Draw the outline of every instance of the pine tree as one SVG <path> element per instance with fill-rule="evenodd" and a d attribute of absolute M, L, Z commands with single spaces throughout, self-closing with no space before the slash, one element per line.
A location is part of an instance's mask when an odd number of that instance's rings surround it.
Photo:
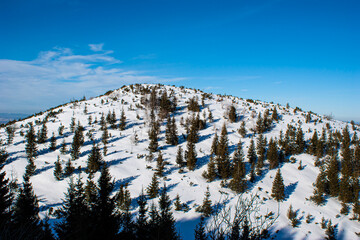
<path fill-rule="evenodd" d="M 42 126 L 42 127 L 39 132 L 38 137 L 38 143 L 45 143 L 47 139 L 47 129 L 46 122 L 44 119 Z"/>
<path fill-rule="evenodd" d="M 237 117 L 236 109 L 234 105 L 231 105 L 230 108 L 228 117 L 229 117 L 230 122 L 234 123 L 235 121 L 236 123 Z"/>
<path fill-rule="evenodd" d="M 8 225 L 10 221 L 9 220 L 11 217 L 11 207 L 13 200 L 13 195 L 11 192 L 10 188 L 9 179 L 5 178 L 6 176 L 6 172 L 2 170 L 6 161 L 9 155 L 8 154 L 4 149 L 0 149 L 0 226 L 3 226 L 5 230 L 9 227 Z M 0 234 L 0 239 L 1 237 L 1 232 Z"/>
<path fill-rule="evenodd" d="M 94 236 L 98 237 L 94 239 L 115 239 L 117 234 L 119 230 L 119 218 L 115 211 L 115 202 L 111 195 L 114 188 L 114 183 L 110 174 L 109 169 L 105 162 L 102 167 L 101 174 L 99 178 L 98 183 L 97 200 L 95 204 L 95 210 L 94 215 L 95 213 L 96 222 Z"/>
<path fill-rule="evenodd" d="M 234 152 L 233 161 L 233 170 L 232 177 L 233 177 L 229 184 L 229 188 L 237 193 L 241 193 L 245 191 L 247 186 L 245 175 L 246 173 L 244 161 L 244 156 L 242 148 L 242 144 L 243 143 L 239 142 L 236 151 Z"/>
<path fill-rule="evenodd" d="M 60 180 L 62 179 L 63 174 L 62 167 L 60 162 L 60 158 L 59 155 L 56 162 L 55 161 L 54 173 L 53 171 L 55 179 L 59 181 Z"/>
<path fill-rule="evenodd" d="M 61 146 L 60 150 L 61 154 L 66 154 L 67 151 L 65 139 L 64 139 L 61 145 Z"/>
<path fill-rule="evenodd" d="M 37 156 L 36 138 L 33 126 L 30 122 L 29 124 L 29 129 L 26 136 L 26 144 L 25 148 L 27 156 L 28 162 L 28 164 L 26 168 L 26 173 L 28 176 L 32 176 L 35 173 L 36 167 L 34 163 L 34 161 Z"/>
<path fill-rule="evenodd" d="M 97 193 L 98 189 L 94 181 L 93 180 L 93 174 L 89 174 L 86 183 L 84 191 L 86 203 L 90 210 L 95 208 L 95 205 L 97 197 Z"/>
<path fill-rule="evenodd" d="M 246 137 L 247 133 L 246 129 L 246 125 L 245 121 L 242 121 L 240 125 L 240 127 L 238 131 L 238 132 L 243 138 Z"/>
<path fill-rule="evenodd" d="M 136 238 L 136 239 L 140 240 L 145 239 L 149 239 L 148 222 L 147 216 L 146 214 L 148 210 L 147 205 L 146 197 L 143 192 L 143 190 L 142 190 L 140 195 L 138 198 L 137 202 L 139 206 L 138 216 L 137 217 L 135 226 Z"/>
<path fill-rule="evenodd" d="M 118 192 L 116 193 L 115 198 L 117 208 L 121 210 L 122 211 L 128 212 L 130 210 L 131 200 L 130 192 L 127 188 L 127 184 L 122 184 L 120 187 Z"/>
<path fill-rule="evenodd" d="M 311 201 L 318 205 L 321 205 L 325 203 L 325 195 L 328 191 L 328 182 L 326 178 L 326 174 L 325 170 L 323 166 L 321 166 L 319 175 L 318 175 L 315 183 L 313 184 L 315 188 L 314 189 L 313 194 L 310 198 Z"/>
<path fill-rule="evenodd" d="M 40 224 L 39 210 L 39 206 L 37 197 L 34 192 L 33 188 L 28 176 L 25 174 L 23 178 L 23 184 L 15 201 L 13 211 L 13 220 L 14 226 L 18 232 L 26 232 L 27 237 L 35 239 L 42 234 L 42 230 Z"/>
<path fill-rule="evenodd" d="M 352 166 L 352 156 L 350 148 L 350 137 L 347 129 L 346 127 L 343 131 L 343 135 L 342 150 L 341 154 L 342 158 L 341 165 L 341 173 L 340 190 L 339 199 L 343 202 L 348 203 L 353 201 L 353 198 L 351 186 Z"/>
<path fill-rule="evenodd" d="M 318 143 L 318 135 L 316 130 L 315 130 L 313 135 L 310 141 L 310 146 L 309 144 L 308 150 L 309 154 L 314 155 L 316 155 Z"/>
<path fill-rule="evenodd" d="M 271 138 L 269 142 L 269 146 L 268 148 L 267 155 L 269 162 L 270 165 L 269 166 L 270 169 L 274 169 L 274 168 L 278 167 L 279 163 L 279 157 L 278 150 L 277 146 L 276 141 L 275 141 Z"/>
<path fill-rule="evenodd" d="M 274 199 L 275 200 L 279 202 L 284 200 L 285 198 L 285 187 L 283 181 L 283 180 L 280 169 L 278 169 L 277 173 L 276 173 L 272 188 L 272 195 L 271 195 Z"/>
<path fill-rule="evenodd" d="M 305 148 L 305 144 L 304 135 L 301 127 L 300 126 L 297 130 L 295 144 L 296 144 L 296 148 L 295 152 L 298 154 L 300 154 L 304 152 Z"/>
<path fill-rule="evenodd" d="M 207 166 L 207 170 L 203 172 L 202 176 L 207 179 L 208 182 L 211 182 L 215 180 L 217 175 L 216 170 L 216 166 L 213 156 L 211 156 L 209 162 Z"/>
<path fill-rule="evenodd" d="M 172 145 L 177 145 L 178 143 L 177 130 L 174 115 L 171 119 L 170 116 L 171 115 L 168 115 L 166 129 L 165 135 L 166 139 L 166 143 Z"/>
<path fill-rule="evenodd" d="M 183 157 L 182 148 L 183 147 L 179 146 L 177 151 L 176 160 L 177 165 L 181 168 L 185 166 L 184 158 Z"/>
<path fill-rule="evenodd" d="M 73 134 L 74 133 L 76 124 L 76 121 L 74 117 L 72 117 L 71 120 L 70 126 L 70 130 Z"/>
<path fill-rule="evenodd" d="M 199 139 L 198 133 L 199 129 L 199 125 L 198 122 L 194 116 L 193 115 L 190 121 L 191 125 L 190 124 L 190 129 L 189 133 L 187 137 L 187 141 L 193 143 L 197 143 Z"/>
<path fill-rule="evenodd" d="M 103 161 L 99 147 L 96 144 L 95 146 L 95 142 L 94 142 L 90 153 L 88 156 L 87 164 L 87 168 L 86 172 L 91 174 L 97 172 L 100 168 L 103 162 Z"/>
<path fill-rule="evenodd" d="M 148 133 L 150 142 L 148 148 L 151 153 L 156 152 L 158 148 L 158 128 L 159 130 L 158 122 L 156 120 L 152 120 L 150 124 L 150 129 Z M 152 112 L 153 114 L 153 111 Z"/>
<path fill-rule="evenodd" d="M 178 235 L 177 234 L 175 224 L 175 220 L 171 211 L 171 201 L 167 193 L 167 189 L 165 184 L 161 192 L 159 200 L 159 231 L 161 234 L 161 239 L 180 239 Z"/>
<path fill-rule="evenodd" d="M 274 121 L 278 121 L 279 120 L 279 116 L 278 115 L 276 106 L 274 106 L 272 113 L 272 120 Z"/>
<path fill-rule="evenodd" d="M 327 225 L 327 228 L 325 232 L 326 236 L 325 239 L 328 240 L 334 240 L 338 239 L 336 237 L 335 227 L 332 224 L 331 220 L 330 219 Z"/>
<path fill-rule="evenodd" d="M 124 110 L 122 109 L 120 120 L 119 129 L 122 131 L 126 129 L 126 118 Z"/>
<path fill-rule="evenodd" d="M 50 149 L 51 151 L 55 151 L 56 149 L 56 137 L 55 137 L 53 132 L 51 139 L 50 137 Z"/>
<path fill-rule="evenodd" d="M 156 173 L 159 177 L 163 177 L 164 170 L 165 166 L 165 163 L 161 152 L 160 150 L 158 156 L 157 160 L 157 164 Z"/>
<path fill-rule="evenodd" d="M 230 177 L 231 175 L 231 168 L 229 156 L 228 141 L 226 125 L 224 124 L 222 128 L 220 139 L 217 147 L 217 151 L 218 155 L 216 159 L 217 163 L 217 168 L 219 175 L 222 179 L 226 179 Z"/>
<path fill-rule="evenodd" d="M 256 162 L 257 158 L 255 147 L 254 141 L 255 140 L 251 139 L 250 144 L 248 151 L 247 157 L 251 165 L 251 168 L 254 169 L 255 167 Z"/>
<path fill-rule="evenodd" d="M 181 211 L 182 209 L 182 205 L 181 203 L 179 194 L 177 194 L 175 199 L 174 202 L 175 210 L 177 211 Z"/>
<path fill-rule="evenodd" d="M 200 111 L 200 107 L 199 105 L 196 97 L 192 97 L 194 98 L 190 98 L 188 104 L 188 109 L 189 111 L 198 112 Z"/>
<path fill-rule="evenodd" d="M 80 125 L 78 125 L 75 131 L 72 144 L 71 147 L 70 154 L 72 158 L 72 160 L 75 160 L 79 158 L 80 154 L 80 149 L 84 142 L 83 129 L 84 128 Z"/>
<path fill-rule="evenodd" d="M 157 174 L 155 172 L 152 178 L 152 180 L 150 184 L 147 189 L 147 192 L 148 196 L 150 199 L 155 198 L 157 197 L 159 190 L 159 182 L 157 178 Z"/>
<path fill-rule="evenodd" d="M 212 201 L 210 199 L 211 193 L 210 195 L 209 187 L 207 187 L 207 192 L 206 190 L 202 205 L 200 206 L 199 210 L 202 214 L 204 217 L 208 217 L 212 214 L 213 210 L 212 206 Z"/>
<path fill-rule="evenodd" d="M 107 154 L 107 148 L 108 140 L 109 136 L 106 124 L 105 123 L 104 129 L 102 135 L 103 151 L 104 156 L 108 155 Z"/>
<path fill-rule="evenodd" d="M 333 156 L 330 161 L 327 170 L 327 176 L 329 188 L 329 192 L 330 196 L 335 197 L 339 195 L 339 189 L 340 191 L 339 184 L 339 163 L 337 157 L 338 156 Z"/>
<path fill-rule="evenodd" d="M 263 119 L 261 113 L 259 113 L 257 118 L 256 125 L 256 133 L 261 133 L 265 132 L 264 126 L 263 123 L 264 120 Z"/>
<path fill-rule="evenodd" d="M 71 177 L 69 184 L 62 207 L 57 211 L 57 217 L 62 220 L 56 225 L 55 229 L 59 239 L 94 239 L 94 229 L 95 225 L 93 221 L 94 219 L 86 203 L 85 193 L 81 179 L 80 177 L 75 184 Z"/>
<path fill-rule="evenodd" d="M 16 130 L 14 125 L 10 125 L 6 127 L 5 130 L 8 136 L 7 140 L 7 144 L 10 145 L 13 141 L 15 133 L 15 129 Z"/>
<path fill-rule="evenodd" d="M 71 176 L 75 169 L 72 165 L 71 159 L 68 159 L 68 160 L 65 167 L 64 172 L 64 177 L 66 177 Z"/>
<path fill-rule="evenodd" d="M 258 160 L 256 165 L 256 169 L 257 175 L 261 175 L 262 168 L 264 167 L 264 162 L 266 158 L 266 147 L 267 143 L 266 138 L 264 138 L 263 134 L 260 134 L 257 140 L 257 146 L 256 148 L 258 156 Z"/>
<path fill-rule="evenodd" d="M 187 145 L 186 156 L 187 166 L 189 170 L 193 171 L 195 169 L 197 161 L 197 155 L 195 147 L 195 144 L 191 142 L 188 142 Z"/>
<path fill-rule="evenodd" d="M 217 151 L 218 143 L 218 136 L 216 131 L 212 142 L 211 149 L 211 155 L 215 155 L 216 156 L 218 155 Z"/>

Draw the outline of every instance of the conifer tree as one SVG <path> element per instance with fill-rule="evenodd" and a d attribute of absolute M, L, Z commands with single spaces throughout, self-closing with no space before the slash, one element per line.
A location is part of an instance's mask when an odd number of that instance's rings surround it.
<path fill-rule="evenodd" d="M 165 133 L 166 143 L 172 145 L 176 145 L 178 144 L 177 129 L 174 116 L 171 119 L 170 115 L 168 115 L 166 129 Z"/>
<path fill-rule="evenodd" d="M 167 193 L 167 189 L 165 183 L 164 186 L 160 194 L 159 203 L 159 231 L 161 234 L 161 239 L 180 239 L 176 231 L 175 222 L 175 220 L 171 211 L 171 201 Z"/>
<path fill-rule="evenodd" d="M 352 156 L 350 148 L 350 137 L 347 129 L 346 127 L 343 131 L 342 148 L 341 154 L 342 158 L 341 163 L 341 172 L 340 191 L 339 198 L 342 202 L 347 203 L 352 202 L 353 198 L 352 190 L 351 186 L 352 166 Z"/>
<path fill-rule="evenodd" d="M 84 128 L 80 125 L 79 124 L 76 128 L 74 135 L 73 140 L 71 147 L 70 154 L 72 158 L 72 160 L 75 160 L 79 158 L 80 154 L 80 149 L 84 142 L 83 129 Z"/>
<path fill-rule="evenodd" d="M 94 219 L 86 203 L 85 194 L 81 178 L 79 178 L 75 184 L 73 178 L 70 178 L 69 184 L 62 207 L 57 211 L 57 217 L 62 220 L 56 225 L 55 229 L 59 239 L 93 239 L 94 235 L 94 230 L 95 224 L 90 220 Z"/>
<path fill-rule="evenodd" d="M 60 150 L 61 154 L 66 154 L 67 151 L 65 139 L 64 139 L 61 145 L 61 146 Z"/>
<path fill-rule="evenodd" d="M 338 239 L 336 237 L 335 227 L 332 224 L 331 219 L 330 219 L 327 225 L 327 228 L 325 232 L 326 236 L 325 239 L 328 240 L 334 240 Z"/>
<path fill-rule="evenodd" d="M 9 179 L 5 178 L 6 176 L 6 172 L 2 170 L 7 159 L 9 155 L 8 154 L 4 149 L 0 149 L 0 226 L 3 226 L 5 230 L 6 229 L 9 228 L 9 220 L 11 217 L 11 212 L 10 208 L 12 204 L 13 200 L 13 195 L 11 192 L 10 188 Z M 1 237 L 1 232 L 0 234 L 0 239 Z"/>
<path fill-rule="evenodd" d="M 192 97 L 194 98 L 190 98 L 188 104 L 188 109 L 189 111 L 198 112 L 200 111 L 200 107 L 199 105 L 196 97 Z"/>
<path fill-rule="evenodd" d="M 207 170 L 204 171 L 202 175 L 203 177 L 207 179 L 208 182 L 210 182 L 214 181 L 217 175 L 216 171 L 216 167 L 215 162 L 213 156 L 211 156 L 209 162 L 207 166 Z"/>
<path fill-rule="evenodd" d="M 140 240 L 145 239 L 149 239 L 148 225 L 148 221 L 147 216 L 146 214 L 148 210 L 147 205 L 146 197 L 143 192 L 143 190 L 142 190 L 140 195 L 138 198 L 137 202 L 139 206 L 138 216 L 137 217 L 135 226 L 136 238 L 136 239 Z"/>
<path fill-rule="evenodd" d="M 245 121 L 242 121 L 240 125 L 240 127 L 238 131 L 238 132 L 243 138 L 245 137 L 247 133 L 246 129 L 246 125 Z"/>
<path fill-rule="evenodd" d="M 151 183 L 150 184 L 147 189 L 147 192 L 148 196 L 150 199 L 155 198 L 157 197 L 159 190 L 159 182 L 158 180 L 156 172 L 155 174 L 154 172 Z"/>
<path fill-rule="evenodd" d="M 239 142 L 236 151 L 234 152 L 233 161 L 233 170 L 232 177 L 233 177 L 229 184 L 229 188 L 237 193 L 241 193 L 245 191 L 246 190 L 247 184 L 245 178 L 246 171 L 245 169 L 244 158 L 244 154 L 242 148 L 242 144 L 243 143 Z"/>
<path fill-rule="evenodd" d="M 158 128 L 159 130 L 158 122 L 156 120 L 152 120 L 150 124 L 150 129 L 148 133 L 150 142 L 148 148 L 151 153 L 156 152 L 158 148 Z M 152 113 L 153 114 L 154 114 L 153 110 Z"/>
<path fill-rule="evenodd" d="M 182 209 L 182 205 L 181 203 L 179 194 L 177 194 L 174 201 L 175 210 L 177 211 L 181 211 Z"/>
<path fill-rule="evenodd" d="M 131 200 L 130 192 L 127 188 L 127 184 L 122 184 L 120 187 L 118 192 L 116 193 L 115 198 L 117 208 L 121 210 L 122 211 L 128 212 L 130 210 Z"/>
<path fill-rule="evenodd" d="M 190 124 L 190 129 L 189 133 L 187 137 L 187 141 L 193 143 L 197 143 L 199 139 L 198 133 L 199 129 L 199 125 L 197 120 L 193 115 L 190 121 L 191 125 Z"/>
<path fill-rule="evenodd" d="M 274 169 L 274 168 L 278 167 L 279 163 L 279 157 L 278 150 L 277 146 L 276 141 L 275 141 L 271 138 L 269 142 L 269 146 L 268 148 L 267 155 L 269 162 L 269 167 L 270 169 Z"/>
<path fill-rule="evenodd" d="M 274 106 L 272 113 L 272 120 L 274 121 L 278 121 L 279 120 L 279 116 L 278 115 L 276 106 Z"/>
<path fill-rule="evenodd" d="M 68 159 L 68 160 L 65 167 L 64 172 L 64 176 L 66 177 L 71 176 L 75 169 L 72 164 L 71 159 Z"/>
<path fill-rule="evenodd" d="M 254 169 L 255 167 L 256 162 L 257 158 L 255 147 L 254 141 L 252 138 L 250 141 L 250 145 L 248 151 L 247 157 L 251 165 L 251 168 Z"/>
<path fill-rule="evenodd" d="M 188 142 L 187 145 L 187 149 L 185 154 L 186 156 L 187 166 L 189 170 L 193 171 L 195 169 L 197 161 L 197 155 L 195 147 L 195 144 L 191 142 Z"/>
<path fill-rule="evenodd" d="M 13 220 L 14 226 L 18 232 L 26 232 L 28 236 L 27 237 L 35 239 L 42 234 L 42 230 L 40 224 L 39 210 L 39 206 L 37 197 L 34 192 L 33 188 L 28 175 L 25 174 L 23 178 L 23 183 L 18 195 L 15 200 L 13 211 Z"/>
<path fill-rule="evenodd" d="M 97 193 L 98 189 L 94 181 L 93 180 L 93 174 L 89 174 L 86 183 L 84 191 L 86 203 L 90 210 L 94 209 L 97 197 Z"/>
<path fill-rule="evenodd" d="M 184 161 L 182 148 L 183 147 L 179 146 L 177 151 L 176 160 L 177 165 L 181 168 L 185 166 L 185 162 Z"/>
<path fill-rule="evenodd" d="M 318 143 L 318 135 L 316 130 L 315 130 L 311 139 L 310 142 L 308 149 L 309 154 L 314 155 L 316 155 Z"/>
<path fill-rule="evenodd" d="M 38 143 L 45 143 L 45 142 L 47 139 L 47 129 L 46 122 L 44 119 L 42 126 L 42 127 L 39 132 L 38 137 Z"/>
<path fill-rule="evenodd" d="M 212 202 L 210 198 L 211 194 L 210 195 L 209 187 L 207 187 L 207 190 L 206 190 L 202 205 L 200 206 L 199 210 L 202 214 L 204 217 L 208 217 L 212 214 L 213 210 L 212 206 Z"/>
<path fill-rule="evenodd" d="M 122 109 L 120 120 L 119 127 L 120 130 L 122 131 L 126 129 L 126 118 L 124 110 Z"/>
<path fill-rule="evenodd" d="M 87 164 L 87 168 L 86 172 L 91 174 L 97 172 L 100 168 L 103 162 L 103 161 L 99 147 L 96 144 L 95 146 L 95 142 L 94 142 L 90 153 L 88 156 Z"/>
<path fill-rule="evenodd" d="M 257 140 L 257 144 L 256 148 L 258 156 L 258 160 L 256 165 L 256 169 L 257 175 L 261 175 L 262 168 L 264 167 L 264 162 L 266 158 L 266 147 L 267 143 L 266 138 L 264 138 L 263 134 L 260 134 Z"/>
<path fill-rule="evenodd" d="M 57 161 L 55 163 L 54 172 L 53 172 L 55 179 L 59 181 L 60 180 L 62 179 L 63 173 L 62 167 L 60 162 L 60 158 L 58 155 Z"/>
<path fill-rule="evenodd" d="M 53 132 L 51 139 L 50 137 L 50 149 L 51 151 L 55 151 L 56 149 L 56 137 L 55 137 Z"/>
<path fill-rule="evenodd" d="M 160 150 L 158 156 L 157 160 L 157 164 L 156 173 L 159 177 L 163 177 L 164 170 L 165 166 L 165 163 L 161 152 Z"/>
<path fill-rule="evenodd" d="M 261 133 L 265 132 L 264 126 L 263 123 L 263 119 L 261 113 L 259 113 L 257 118 L 256 125 L 256 133 Z"/>
<path fill-rule="evenodd" d="M 98 183 L 97 200 L 95 204 L 95 212 L 94 212 L 96 220 L 96 226 L 94 235 L 97 236 L 97 239 L 101 238 L 104 239 L 115 239 L 117 234 L 119 230 L 119 218 L 115 211 L 115 202 L 111 195 L 114 188 L 114 183 L 110 174 L 109 169 L 106 163 L 104 163 L 101 170 L 101 174 L 99 178 Z"/>
<path fill-rule="evenodd" d="M 216 156 L 218 155 L 217 151 L 218 143 L 218 136 L 216 131 L 212 142 L 211 149 L 211 155 L 215 155 Z"/>
<path fill-rule="evenodd" d="M 315 188 L 314 189 L 313 194 L 310 198 L 310 200 L 314 202 L 317 205 L 321 205 L 325 203 L 325 194 L 328 193 L 328 182 L 326 178 L 326 174 L 325 170 L 323 166 L 320 166 L 320 171 L 319 175 L 318 175 L 315 183 L 313 184 Z"/>
<path fill-rule="evenodd" d="M 338 156 L 333 156 L 330 160 L 327 171 L 327 176 L 329 188 L 329 192 L 330 196 L 335 197 L 339 195 L 339 163 L 337 157 Z"/>
<path fill-rule="evenodd" d="M 74 117 L 72 117 L 71 120 L 70 126 L 70 130 L 73 134 L 74 133 L 76 124 L 75 120 L 76 121 Z"/>
<path fill-rule="evenodd" d="M 276 173 L 272 188 L 272 195 L 271 195 L 275 200 L 279 202 L 279 201 L 283 201 L 285 198 L 285 187 L 283 181 L 283 180 L 280 169 L 278 169 L 277 173 Z"/>
<path fill-rule="evenodd" d="M 234 123 L 235 121 L 236 123 L 237 117 L 236 109 L 234 105 L 231 105 L 230 108 L 228 117 L 229 117 L 230 122 Z"/>
<path fill-rule="evenodd" d="M 5 130 L 8 136 L 7 139 L 7 144 L 10 145 L 13 141 L 15 133 L 15 129 L 16 130 L 14 125 L 10 125 L 6 127 Z"/>
<path fill-rule="evenodd" d="M 107 154 L 107 148 L 108 140 L 109 136 L 106 124 L 105 123 L 104 129 L 102 135 L 103 151 L 104 156 L 108 155 Z"/>
<path fill-rule="evenodd" d="M 217 148 L 217 152 L 218 154 L 216 159 L 217 163 L 217 168 L 219 175 L 222 179 L 226 179 L 230 177 L 231 175 L 231 168 L 229 156 L 228 141 L 226 125 L 224 124 L 222 128 L 220 139 Z"/>
<path fill-rule="evenodd" d="M 37 156 L 36 138 L 33 126 L 30 122 L 29 124 L 29 129 L 26 136 L 26 144 L 25 149 L 27 156 L 28 161 L 28 165 L 26 167 L 26 173 L 28 176 L 32 176 L 35 173 L 36 167 L 34 163 L 34 161 Z"/>
<path fill-rule="evenodd" d="M 305 144 L 304 135 L 301 127 L 300 126 L 297 130 L 295 144 L 296 144 L 296 148 L 295 152 L 298 154 L 300 154 L 304 152 L 305 148 Z"/>

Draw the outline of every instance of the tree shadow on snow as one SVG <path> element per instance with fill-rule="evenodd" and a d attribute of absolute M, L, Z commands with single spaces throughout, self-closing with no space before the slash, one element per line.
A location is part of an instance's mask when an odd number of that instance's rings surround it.
<path fill-rule="evenodd" d="M 286 200 L 290 197 L 292 193 L 294 193 L 296 188 L 298 184 L 298 181 L 294 183 L 291 183 L 287 186 L 285 188 L 285 200 Z"/>

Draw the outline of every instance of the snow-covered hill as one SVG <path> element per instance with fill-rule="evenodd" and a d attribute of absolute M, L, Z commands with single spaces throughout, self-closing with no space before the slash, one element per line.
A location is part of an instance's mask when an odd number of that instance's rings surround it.
<path fill-rule="evenodd" d="M 301 110 L 269 103 L 242 99 L 237 97 L 208 94 L 198 90 L 166 86 L 144 84 L 128 86 L 109 92 L 102 96 L 87 100 L 75 101 L 15 123 L 16 130 L 13 144 L 5 145 L 7 134 L 4 127 L 0 129 L 0 136 L 10 156 L 4 169 L 10 179 L 18 178 L 20 183 L 27 164 L 24 135 L 28 129 L 26 124 L 33 122 L 36 133 L 42 126 L 42 122 L 47 115 L 48 140 L 53 132 L 57 140 L 57 150 L 49 151 L 50 140 L 38 145 L 38 156 L 35 161 L 37 171 L 31 178 L 35 191 L 41 201 L 42 217 L 50 207 L 55 208 L 61 205 L 68 185 L 69 178 L 58 181 L 53 177 L 54 165 L 59 155 L 63 168 L 70 157 L 69 151 L 65 154 L 60 153 L 60 145 L 65 140 L 68 151 L 74 138 L 70 128 L 72 119 L 84 126 L 85 143 L 81 148 L 80 158 L 72 162 L 74 167 L 80 169 L 76 172 L 85 180 L 88 155 L 92 147 L 91 134 L 102 149 L 100 123 L 101 115 L 115 112 L 118 125 L 122 109 L 126 116 L 126 130 L 108 128 L 110 135 L 107 154 L 104 159 L 110 167 L 110 171 L 118 189 L 120 184 L 127 183 L 133 200 L 139 195 L 142 189 L 147 189 L 156 168 L 156 161 L 147 161 L 149 141 L 148 135 L 150 118 L 150 110 L 143 103 L 151 94 L 143 89 L 157 86 L 158 98 L 165 89 L 170 97 L 176 96 L 177 108 L 173 115 L 176 121 L 179 140 L 179 146 L 171 146 L 165 142 L 166 117 L 161 123 L 159 138 L 159 147 L 167 164 L 165 168 L 165 177 L 160 179 L 161 185 L 165 182 L 169 189 L 169 194 L 172 200 L 179 194 L 181 201 L 189 204 L 190 212 L 173 211 L 182 239 L 193 239 L 193 230 L 201 214 L 195 211 L 196 206 L 202 203 L 205 191 L 209 187 L 212 203 L 217 202 L 227 197 L 226 205 L 230 206 L 237 201 L 237 194 L 226 187 L 221 187 L 221 179 L 209 183 L 202 175 L 209 161 L 212 143 L 215 132 L 219 135 L 224 122 L 228 130 L 229 146 L 231 157 L 240 139 L 243 143 L 243 148 L 246 156 L 252 137 L 256 142 L 257 135 L 250 129 L 255 129 L 258 114 L 276 108 L 281 120 L 273 122 L 270 130 L 263 133 L 267 139 L 279 137 L 281 131 L 285 134 L 289 124 L 295 127 L 301 126 L 306 140 L 311 138 L 315 130 L 320 134 L 325 128 L 340 132 L 348 125 L 351 136 L 356 132 L 359 136 L 358 127 L 311 113 L 312 120 L 306 123 L 307 112 Z M 313 193 L 314 184 L 320 168 L 314 166 L 316 157 L 303 153 L 293 156 L 297 163 L 287 162 L 281 163 L 281 170 L 284 181 L 286 197 L 280 204 L 271 198 L 271 191 L 276 169 L 269 170 L 266 160 L 262 176 L 256 176 L 254 183 L 248 183 L 247 194 L 257 193 L 263 201 L 261 208 L 264 213 L 268 211 L 279 212 L 279 216 L 271 231 L 277 239 L 324 239 L 325 233 L 320 224 L 322 218 L 331 219 L 333 224 L 337 224 L 338 236 L 344 239 L 357 239 L 355 232 L 360 232 L 360 222 L 351 219 L 352 214 L 340 215 L 341 203 L 337 198 L 327 198 L 326 205 L 318 206 L 307 200 Z M 187 109 L 189 99 L 197 96 L 198 102 L 202 106 L 199 113 L 200 119 L 206 119 L 206 127 L 199 131 L 199 140 L 196 144 L 197 164 L 194 171 L 190 171 L 186 168 L 180 172 L 175 160 L 178 147 L 186 150 L 186 130 L 182 123 L 195 114 Z M 298 213 L 298 217 L 301 221 L 297 228 L 292 228 L 286 215 L 290 203 Z M 239 117 L 236 122 L 230 122 L 227 116 L 229 109 L 233 104 Z M 242 121 L 246 122 L 247 135 L 243 138 L 238 132 Z M 310 213 L 314 218 L 310 223 L 306 223 L 306 217 Z M 60 126 L 64 126 L 64 134 L 60 137 L 58 130 Z M 138 211 L 135 199 L 132 205 L 132 211 Z M 298 168 L 300 160 L 304 167 L 301 171 Z M 210 111 L 213 119 L 209 120 Z M 134 140 L 136 134 L 139 141 Z M 247 178 L 251 174 L 247 170 Z M 95 178 L 100 175 L 96 172 Z"/>

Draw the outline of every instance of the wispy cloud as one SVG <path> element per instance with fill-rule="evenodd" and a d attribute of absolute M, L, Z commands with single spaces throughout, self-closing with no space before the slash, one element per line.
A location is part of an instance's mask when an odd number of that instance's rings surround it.
<path fill-rule="evenodd" d="M 104 43 L 99 43 L 101 44 L 89 44 L 89 46 L 91 50 L 96 52 L 100 51 L 104 51 L 103 50 Z"/>
<path fill-rule="evenodd" d="M 155 54 L 143 54 L 145 55 L 140 55 L 133 58 L 133 60 L 145 60 L 154 59 L 158 56 Z"/>
<path fill-rule="evenodd" d="M 95 53 L 82 55 L 74 54 L 72 50 L 67 48 L 55 48 L 48 51 L 40 52 L 36 59 L 29 61 L 24 61 L 5 59 L 0 59 L 0 110 L 5 111 L 10 108 L 27 109 L 30 111 L 47 107 L 67 101 L 71 98 L 84 95 L 91 96 L 97 95 L 111 89 L 119 88 L 124 84 L 139 83 L 170 82 L 184 79 L 180 78 L 163 77 L 146 74 L 145 72 L 133 71 L 121 68 L 121 61 L 111 56 L 112 51 L 102 51 L 102 43 L 101 46 L 93 46 L 92 50 L 100 50 Z"/>

